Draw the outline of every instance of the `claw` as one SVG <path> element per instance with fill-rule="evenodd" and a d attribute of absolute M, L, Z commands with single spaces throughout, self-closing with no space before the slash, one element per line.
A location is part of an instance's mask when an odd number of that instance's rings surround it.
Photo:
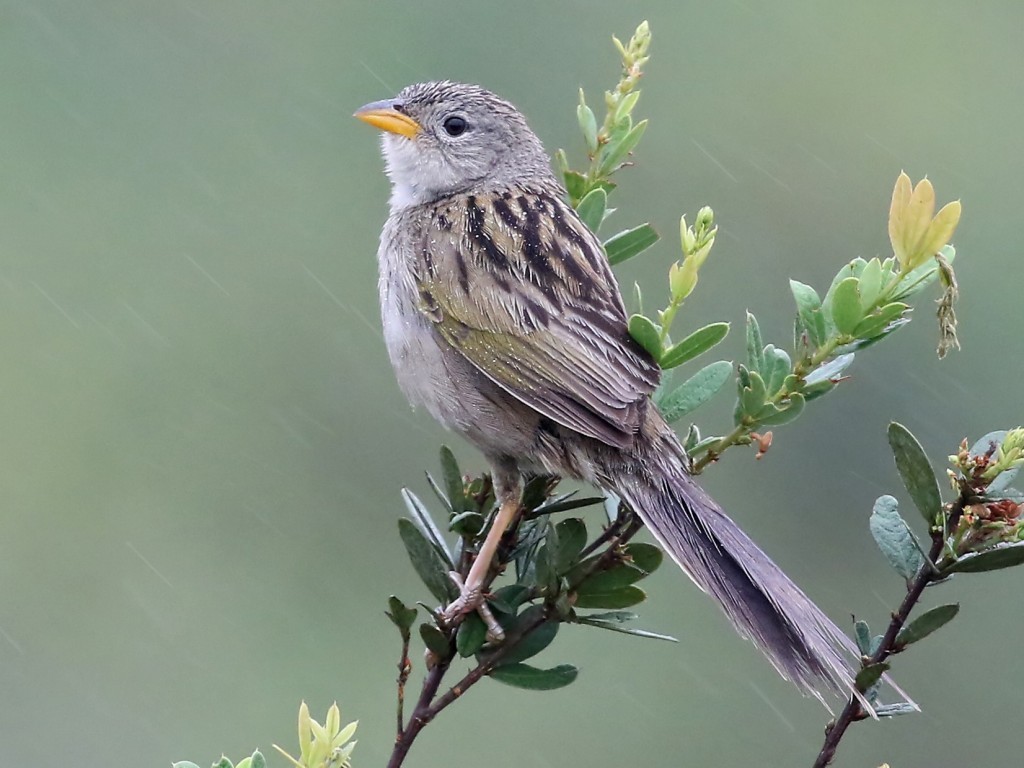
<path fill-rule="evenodd" d="M 449 576 L 459 589 L 461 595 L 445 607 L 441 615 L 444 622 L 450 625 L 454 625 L 465 615 L 475 611 L 479 614 L 487 629 L 487 637 L 490 642 L 501 642 L 504 638 L 504 632 L 486 602 L 485 597 L 480 585 L 466 584 L 458 572 L 451 571 Z"/>

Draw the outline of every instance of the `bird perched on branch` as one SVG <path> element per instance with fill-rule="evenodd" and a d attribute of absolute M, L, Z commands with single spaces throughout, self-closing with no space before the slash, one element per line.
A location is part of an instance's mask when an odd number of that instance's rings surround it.
<path fill-rule="evenodd" d="M 449 621 L 480 607 L 482 586 L 501 535 L 519 509 L 523 472 L 542 472 L 577 478 L 617 494 L 633 508 L 667 552 L 701 589 L 715 598 L 740 634 L 754 641 L 780 673 L 806 692 L 848 694 L 854 685 L 853 644 L 690 477 L 684 448 L 651 401 L 661 373 L 657 364 L 629 335 L 623 302 L 599 240 L 580 220 L 553 174 L 543 145 L 514 106 L 479 86 L 444 81 L 409 85 L 394 98 L 365 105 L 355 116 L 383 131 L 383 152 L 392 186 L 389 215 L 378 248 L 380 297 L 385 341 L 401 387 L 411 403 L 425 407 L 437 420 L 478 447 L 490 463 L 499 510 L 457 599 L 444 610 Z"/>

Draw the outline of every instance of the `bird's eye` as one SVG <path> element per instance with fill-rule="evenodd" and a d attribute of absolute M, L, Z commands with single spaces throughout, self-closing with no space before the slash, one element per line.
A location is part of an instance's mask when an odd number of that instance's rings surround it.
<path fill-rule="evenodd" d="M 463 117 L 453 115 L 446 118 L 443 123 L 443 127 L 447 134 L 454 137 L 458 136 L 465 132 L 467 125 L 466 121 Z"/>

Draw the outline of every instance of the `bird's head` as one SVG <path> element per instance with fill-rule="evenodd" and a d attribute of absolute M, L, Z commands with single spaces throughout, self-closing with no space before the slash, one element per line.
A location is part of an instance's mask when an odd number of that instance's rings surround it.
<path fill-rule="evenodd" d="M 395 209 L 428 203 L 451 194 L 484 191 L 510 186 L 519 181 L 551 178 L 550 166 L 542 145 L 517 109 L 491 92 L 475 85 L 441 81 L 415 84 L 405 88 L 394 98 L 367 104 L 355 113 L 356 117 L 384 131 L 382 145 L 387 171 L 393 186 L 391 206 Z"/>

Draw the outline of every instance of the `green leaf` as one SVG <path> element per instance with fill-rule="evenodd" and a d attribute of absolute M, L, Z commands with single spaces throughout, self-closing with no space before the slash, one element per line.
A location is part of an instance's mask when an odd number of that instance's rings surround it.
<path fill-rule="evenodd" d="M 444 604 L 456 598 L 458 593 L 448 576 L 448 572 L 453 569 L 450 563 L 446 562 L 437 549 L 423 534 L 411 520 L 401 517 L 398 522 L 400 535 L 414 569 L 433 596 Z"/>
<path fill-rule="evenodd" d="M 531 590 L 528 586 L 521 584 L 513 584 L 500 588 L 492 593 L 488 600 L 488 602 L 494 610 L 503 613 L 514 615 L 519 605 L 520 605 L 529 598 Z"/>
<path fill-rule="evenodd" d="M 866 261 L 859 257 L 852 260 L 841 268 L 835 276 L 822 302 L 822 307 L 829 319 L 831 317 L 831 313 L 830 309 L 832 305 L 834 294 L 839 284 L 844 280 L 850 277 L 859 277 L 866 265 Z"/>
<path fill-rule="evenodd" d="M 855 637 L 859 652 L 863 656 L 871 656 L 871 637 L 869 625 L 861 620 L 855 621 Z"/>
<path fill-rule="evenodd" d="M 893 496 L 883 495 L 876 500 L 869 522 L 871 532 L 877 544 L 895 570 L 908 581 L 913 578 L 918 571 L 924 564 L 924 559 L 916 542 L 906 523 L 899 514 L 897 501 Z"/>
<path fill-rule="evenodd" d="M 849 277 L 840 282 L 836 287 L 832 300 L 831 313 L 834 325 L 841 334 L 851 335 L 863 316 L 858 289 L 858 279 L 854 277 Z"/>
<path fill-rule="evenodd" d="M 660 328 L 651 320 L 644 315 L 634 314 L 629 318 L 628 327 L 630 335 L 657 361 L 661 356 L 661 349 Z"/>
<path fill-rule="evenodd" d="M 919 511 L 929 525 L 935 525 L 940 518 L 942 505 L 938 481 L 919 442 L 907 428 L 897 422 L 890 422 L 888 429 L 888 440 L 892 450 L 897 468 L 903 483 Z"/>
<path fill-rule="evenodd" d="M 251 760 L 250 768 L 266 768 L 266 761 L 264 756 L 257 750 L 251 755 L 249 759 Z"/>
<path fill-rule="evenodd" d="M 655 545 L 641 542 L 634 542 L 627 545 L 623 548 L 624 555 L 631 561 L 633 565 L 642 570 L 648 575 L 654 572 L 662 564 L 664 557 L 662 550 Z"/>
<path fill-rule="evenodd" d="M 577 212 L 584 223 L 592 232 L 597 232 L 600 225 L 603 220 L 607 204 L 607 193 L 602 189 L 598 188 L 592 190 L 582 199 L 577 207 Z"/>
<path fill-rule="evenodd" d="M 838 356 L 821 365 L 809 373 L 806 377 L 804 382 L 807 387 L 813 386 L 821 382 L 833 382 L 841 377 L 846 369 L 854 361 L 855 357 L 854 353 L 850 352 Z"/>
<path fill-rule="evenodd" d="M 722 388 L 732 375 L 732 364 L 727 361 L 718 361 L 703 368 L 674 390 L 658 399 L 657 405 L 666 421 L 670 423 L 677 421 L 711 399 Z"/>
<path fill-rule="evenodd" d="M 587 182 L 583 174 L 571 170 L 563 171 L 563 177 L 567 192 L 571 203 L 576 207 L 586 191 Z"/>
<path fill-rule="evenodd" d="M 880 259 L 876 257 L 867 262 L 859 278 L 859 290 L 862 313 L 869 313 L 878 299 L 882 286 L 882 267 Z"/>
<path fill-rule="evenodd" d="M 465 496 L 463 479 L 455 456 L 447 446 L 442 446 L 440 450 L 440 462 L 445 485 L 446 495 L 450 503 L 453 512 L 457 513 L 468 509 Z"/>
<path fill-rule="evenodd" d="M 654 245 L 659 240 L 659 235 L 649 223 L 644 223 L 634 228 L 620 232 L 605 241 L 603 245 L 610 264 L 615 265 L 625 261 L 635 256 Z"/>
<path fill-rule="evenodd" d="M 446 493 L 429 472 L 425 472 L 425 476 L 429 486 L 437 499 L 444 507 L 446 511 L 450 514 L 454 512 L 450 501 Z"/>
<path fill-rule="evenodd" d="M 622 120 L 627 116 L 631 114 L 640 96 L 640 91 L 638 90 L 630 93 L 623 97 L 615 111 L 614 120 L 616 122 Z"/>
<path fill-rule="evenodd" d="M 454 570 L 454 560 L 440 531 L 429 512 L 417 496 L 407 489 L 403 487 L 401 494 L 407 509 L 412 517 L 412 521 L 416 527 L 437 551 L 438 555 L 444 560 L 448 570 Z"/>
<path fill-rule="evenodd" d="M 858 673 L 855 678 L 855 684 L 858 690 L 865 692 L 879 681 L 884 673 L 890 668 L 890 664 L 883 662 L 864 666 Z"/>
<path fill-rule="evenodd" d="M 449 530 L 465 538 L 471 538 L 480 534 L 484 527 L 486 521 L 483 515 L 475 511 L 465 511 L 453 516 L 449 522 Z"/>
<path fill-rule="evenodd" d="M 947 604 L 932 608 L 903 627 L 899 632 L 896 638 L 896 646 L 901 649 L 926 637 L 953 619 L 959 611 L 959 604 Z"/>
<path fill-rule="evenodd" d="M 716 436 L 712 435 L 704 438 L 695 445 L 691 451 L 686 452 L 692 457 L 698 456 L 714 444 L 722 439 L 722 436 Z"/>
<path fill-rule="evenodd" d="M 760 414 L 756 417 L 756 422 L 758 426 L 780 426 L 792 422 L 802 414 L 806 403 L 805 397 L 799 393 L 793 393 L 788 399 L 788 404 L 783 409 L 773 405 L 771 407 L 774 412 L 770 412 L 766 415 Z"/>
<path fill-rule="evenodd" d="M 694 448 L 701 440 L 701 435 L 699 429 L 696 424 L 691 423 L 686 436 L 683 442 L 684 451 L 689 455 L 692 455 Z"/>
<path fill-rule="evenodd" d="M 456 635 L 456 648 L 459 655 L 465 658 L 476 654 L 481 648 L 486 640 L 487 630 L 486 626 L 478 614 L 474 612 L 466 615 L 458 628 Z"/>
<path fill-rule="evenodd" d="M 622 564 L 605 571 L 600 571 L 593 574 L 580 584 L 577 590 L 577 595 L 600 594 L 605 594 L 616 591 L 627 585 L 635 583 L 648 575 L 646 571 L 629 564 Z"/>
<path fill-rule="evenodd" d="M 179 761 L 172 764 L 172 768 L 201 768 L 198 765 L 190 761 Z"/>
<path fill-rule="evenodd" d="M 999 546 L 976 554 L 968 554 L 961 557 L 951 565 L 943 569 L 943 575 L 958 573 L 975 573 L 1002 569 L 1012 567 L 1024 563 L 1024 542 L 1010 545 Z"/>
<path fill-rule="evenodd" d="M 764 369 L 763 344 L 758 322 L 753 314 L 747 311 L 746 316 L 747 367 L 752 372 L 758 372 Z"/>
<path fill-rule="evenodd" d="M 823 381 L 810 386 L 804 386 L 802 393 L 806 401 L 810 402 L 826 394 L 834 389 L 836 385 L 829 381 Z"/>
<path fill-rule="evenodd" d="M 560 522 L 555 526 L 557 542 L 553 557 L 553 562 L 557 575 L 566 572 L 579 556 L 586 543 L 587 533 L 584 522 L 577 518 L 570 518 Z"/>
<path fill-rule="evenodd" d="M 827 339 L 828 335 L 824 314 L 821 309 L 821 301 L 816 291 L 810 286 L 794 280 L 790 280 L 790 286 L 797 308 L 797 314 L 798 326 L 807 333 L 808 339 L 813 347 L 818 347 Z"/>
<path fill-rule="evenodd" d="M 222 756 L 220 760 L 213 764 L 212 768 L 234 768 L 233 764 L 231 760 L 225 756 Z"/>
<path fill-rule="evenodd" d="M 449 644 L 443 633 L 433 624 L 421 623 L 419 626 L 419 632 L 426 648 L 437 656 L 442 657 L 446 656 L 449 651 Z"/>
<path fill-rule="evenodd" d="M 759 373 L 752 369 L 749 374 L 749 385 L 742 388 L 739 395 L 742 410 L 744 414 L 753 417 L 760 413 L 766 402 L 767 393 L 765 384 Z"/>
<path fill-rule="evenodd" d="M 386 614 L 389 618 L 401 632 L 403 638 L 406 638 L 413 623 L 417 615 L 417 608 L 406 606 L 400 599 L 393 595 L 388 598 L 388 610 Z"/>
<path fill-rule="evenodd" d="M 765 347 L 765 367 L 764 376 L 767 393 L 772 396 L 779 392 L 792 369 L 792 362 L 789 356 L 784 350 L 777 349 L 774 345 L 770 344 Z"/>
<path fill-rule="evenodd" d="M 637 604 L 646 599 L 646 593 L 634 585 L 628 585 L 610 592 L 589 592 L 585 594 L 578 594 L 575 604 L 576 608 L 591 608 L 614 609 L 626 608 Z"/>
<path fill-rule="evenodd" d="M 904 313 L 909 309 L 909 305 L 899 302 L 893 302 L 882 307 L 874 314 L 868 316 L 859 322 L 853 330 L 852 335 L 860 339 L 872 339 L 886 331 L 890 325 L 902 317 Z"/>
<path fill-rule="evenodd" d="M 664 369 L 670 369 L 688 361 L 707 351 L 722 341 L 729 332 L 729 322 L 718 322 L 704 326 L 663 352 L 659 360 L 660 366 Z"/>
<path fill-rule="evenodd" d="M 599 174 L 603 176 L 610 174 L 620 165 L 635 148 L 639 142 L 649 122 L 645 119 L 638 123 L 618 141 L 612 140 L 605 148 L 605 153 L 599 167 Z"/>
<path fill-rule="evenodd" d="M 581 99 L 581 103 L 577 107 L 577 115 L 578 123 L 585 140 L 588 152 L 593 153 L 598 149 L 597 127 L 596 118 L 593 112 Z"/>
<path fill-rule="evenodd" d="M 526 660 L 538 654 L 552 643 L 559 629 L 559 621 L 552 619 L 547 620 L 521 638 L 517 636 L 542 618 L 546 609 L 541 605 L 533 605 L 524 610 L 507 629 L 510 639 L 506 641 L 506 646 L 498 649 L 503 654 L 496 663 L 496 666 L 512 665 Z"/>
<path fill-rule="evenodd" d="M 578 674 L 578 669 L 571 665 L 561 665 L 548 669 L 539 669 L 526 664 L 515 664 L 499 667 L 488 673 L 493 679 L 510 686 L 533 690 L 552 690 L 567 686 L 575 680 Z"/>
<path fill-rule="evenodd" d="M 657 639 L 673 642 L 679 642 L 677 638 L 667 635 L 652 632 L 645 630 L 623 626 L 620 622 L 608 621 L 597 619 L 592 616 L 582 616 L 577 618 L 576 623 L 612 631 L 644 638 Z"/>

